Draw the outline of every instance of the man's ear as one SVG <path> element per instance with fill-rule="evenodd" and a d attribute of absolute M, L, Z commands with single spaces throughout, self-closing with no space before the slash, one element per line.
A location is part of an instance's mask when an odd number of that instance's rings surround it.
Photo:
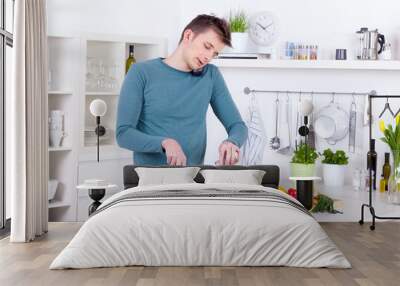
<path fill-rule="evenodd" d="M 190 29 L 186 29 L 184 32 L 183 37 L 183 41 L 186 42 L 190 42 L 194 37 L 194 32 Z"/>

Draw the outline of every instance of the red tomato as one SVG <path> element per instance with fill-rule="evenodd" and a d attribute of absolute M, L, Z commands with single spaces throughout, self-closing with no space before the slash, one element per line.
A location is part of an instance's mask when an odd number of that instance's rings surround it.
<path fill-rule="evenodd" d="M 297 193 L 296 189 L 292 188 L 289 188 L 287 193 L 291 196 L 295 198 L 297 198 Z"/>

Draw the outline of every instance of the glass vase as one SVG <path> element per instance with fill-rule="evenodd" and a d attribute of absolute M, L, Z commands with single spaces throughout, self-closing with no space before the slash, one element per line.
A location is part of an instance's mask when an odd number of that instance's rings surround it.
<path fill-rule="evenodd" d="M 400 150 L 391 150 L 393 161 L 393 166 L 391 174 L 389 178 L 388 187 L 388 199 L 389 203 L 396 204 L 400 204 Z"/>

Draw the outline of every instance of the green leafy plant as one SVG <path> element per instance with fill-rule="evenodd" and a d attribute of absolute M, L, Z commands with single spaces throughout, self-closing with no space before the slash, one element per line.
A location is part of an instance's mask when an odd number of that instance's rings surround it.
<path fill-rule="evenodd" d="M 342 150 L 338 150 L 335 152 L 328 148 L 323 151 L 322 155 L 324 158 L 321 163 L 330 164 L 343 165 L 347 165 L 348 163 L 348 159 L 349 159 L 346 155 L 346 153 Z"/>
<path fill-rule="evenodd" d="M 317 202 L 313 208 L 312 207 L 311 212 L 315 213 L 318 212 L 340 213 L 343 213 L 334 209 L 334 200 L 326 195 L 320 194 L 319 195 L 315 197 L 315 199 Z"/>
<path fill-rule="evenodd" d="M 230 27 L 230 31 L 233 32 L 242 32 L 240 33 L 246 32 L 246 31 L 248 28 L 248 20 L 246 14 L 245 15 L 244 11 L 238 11 L 234 13 L 231 11 L 229 16 L 229 20 L 228 20 Z"/>
<path fill-rule="evenodd" d="M 301 143 L 298 148 L 294 151 L 291 163 L 310 164 L 314 164 L 316 160 L 319 156 L 315 149 L 310 147 L 306 144 L 305 143 Z"/>

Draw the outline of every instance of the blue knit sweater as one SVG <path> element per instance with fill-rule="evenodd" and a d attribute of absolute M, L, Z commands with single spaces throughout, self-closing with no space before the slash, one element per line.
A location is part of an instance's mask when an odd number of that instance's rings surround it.
<path fill-rule="evenodd" d="M 233 101 L 222 76 L 217 67 L 211 64 L 205 66 L 201 75 L 196 75 L 192 73 L 178 70 L 166 64 L 162 58 L 158 58 L 134 64 L 130 69 L 123 83 L 118 105 L 116 133 L 116 138 L 120 147 L 134 151 L 134 163 L 142 165 L 167 165 L 166 156 L 160 143 L 166 138 L 175 139 L 181 146 L 187 158 L 187 165 L 203 164 L 206 147 L 206 114 L 209 104 L 218 118 L 224 126 L 228 134 L 228 140 L 240 147 L 247 138 L 247 129 Z"/>

